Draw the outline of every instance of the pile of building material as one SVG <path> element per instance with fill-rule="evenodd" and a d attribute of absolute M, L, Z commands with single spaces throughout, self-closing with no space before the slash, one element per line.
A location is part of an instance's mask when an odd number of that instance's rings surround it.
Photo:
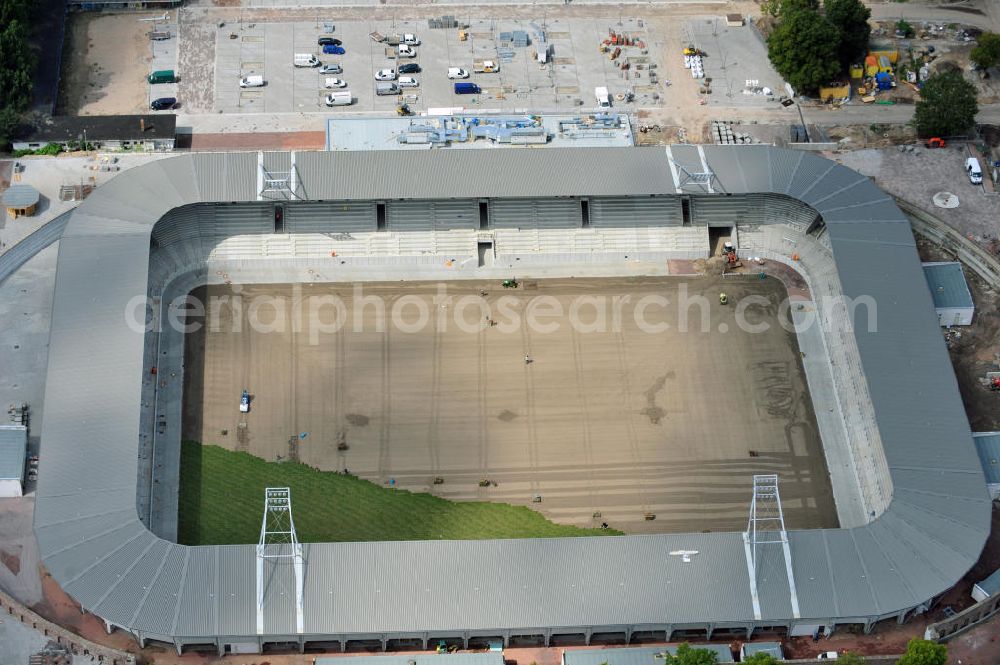
<path fill-rule="evenodd" d="M 445 15 L 438 19 L 428 19 L 428 27 L 432 29 L 455 29 L 459 27 L 459 24 L 453 15 Z"/>
<path fill-rule="evenodd" d="M 734 121 L 712 121 L 711 126 L 711 134 L 715 144 L 724 145 L 753 144 L 758 142 L 751 134 L 743 132 L 735 132 L 733 129 Z"/>

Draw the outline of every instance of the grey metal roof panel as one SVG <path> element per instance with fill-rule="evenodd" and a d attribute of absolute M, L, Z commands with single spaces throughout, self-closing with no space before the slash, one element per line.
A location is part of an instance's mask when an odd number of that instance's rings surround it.
<path fill-rule="evenodd" d="M 184 583 L 180 593 L 179 606 L 174 634 L 180 636 L 200 636 L 217 634 L 216 608 L 218 601 L 218 580 L 216 563 L 221 547 L 190 547 L 184 577 Z"/>
<path fill-rule="evenodd" d="M 812 189 L 825 179 L 831 177 L 838 183 L 843 184 L 857 175 L 853 171 L 846 169 L 847 173 L 838 177 L 837 164 L 811 154 L 804 154 L 797 167 L 786 193 L 801 201 L 804 197 L 808 197 Z"/>
<path fill-rule="evenodd" d="M 149 550 L 159 539 L 149 531 L 143 529 L 138 537 L 124 542 L 120 547 L 87 573 L 85 582 L 88 587 L 93 588 L 98 595 L 98 599 L 93 605 L 95 613 L 111 621 L 120 622 L 130 619 L 141 597 L 131 594 L 114 594 L 126 574 L 138 564 Z"/>
<path fill-rule="evenodd" d="M 673 187 L 662 149 L 599 148 L 595 149 L 553 148 L 544 150 L 441 151 L 305 152 L 296 154 L 296 169 L 306 196 L 311 199 L 373 200 L 502 197 L 543 197 L 605 195 L 644 195 L 673 192 Z"/>
<path fill-rule="evenodd" d="M 832 566 L 826 544 L 825 531 L 821 530 L 789 531 L 790 546 L 795 554 L 792 559 L 793 575 L 795 580 L 801 616 L 815 618 L 839 615 L 839 610 L 836 605 L 836 595 L 831 570 Z"/>
<path fill-rule="evenodd" d="M 988 483 L 993 484 L 1000 483 L 1000 433 L 994 432 L 988 433 L 978 433 L 974 434 L 974 441 L 984 474 Z"/>
<path fill-rule="evenodd" d="M 739 150 L 734 153 L 735 159 L 743 174 L 744 182 L 747 192 L 764 192 L 773 191 L 772 172 L 768 167 L 770 156 L 772 152 L 768 146 L 747 146 L 748 150 Z M 707 154 L 712 155 L 710 149 Z M 712 159 L 713 166 L 716 160 Z"/>
<path fill-rule="evenodd" d="M 961 264 L 957 262 L 947 262 L 943 263 L 923 263 L 924 272 L 935 307 L 962 308 L 970 308 L 975 306 L 965 278 Z"/>
<path fill-rule="evenodd" d="M 25 471 L 27 436 L 27 428 L 23 426 L 0 426 L 0 479 L 22 479 Z"/>
<path fill-rule="evenodd" d="M 872 593 L 871 582 L 855 542 L 854 529 L 826 530 L 822 532 L 826 540 L 826 549 L 829 553 L 830 569 L 833 579 L 833 586 L 836 597 L 836 604 L 841 616 L 864 616 L 872 614 L 880 614 L 890 609 L 881 603 Z"/>
<path fill-rule="evenodd" d="M 61 583 L 64 588 L 68 588 L 82 578 L 80 589 L 85 589 L 87 577 L 82 573 L 94 567 L 128 541 L 141 535 L 146 530 L 137 519 L 106 531 L 94 533 L 91 538 L 75 543 L 71 548 L 61 550 L 43 557 L 46 567 Z"/>
<path fill-rule="evenodd" d="M 789 195 L 799 166 L 806 156 L 805 151 L 770 151 L 771 185 L 774 192 Z"/>
<path fill-rule="evenodd" d="M 783 549 L 779 544 L 758 546 L 757 551 L 757 576 L 758 594 L 763 620 L 770 620 L 779 621 L 792 615 L 790 586 L 788 580 Z"/>
<path fill-rule="evenodd" d="M 892 511 L 882 515 L 874 532 L 889 557 L 904 579 L 913 580 L 932 580 L 939 585 L 946 586 L 950 583 L 952 571 L 949 566 L 941 566 L 940 561 L 956 561 L 956 554 L 960 560 L 966 557 L 935 538 L 920 534 L 919 530 Z"/>
<path fill-rule="evenodd" d="M 824 219 L 830 225 L 841 223 L 878 222 L 889 222 L 906 221 L 901 218 L 898 208 L 892 200 L 877 200 L 854 207 L 831 206 L 829 210 L 820 209 Z"/>
<path fill-rule="evenodd" d="M 105 617 L 114 616 L 124 625 L 132 625 L 137 614 L 171 548 L 171 544 L 156 537 L 144 539 L 145 547 L 132 561 L 126 561 L 119 572 L 120 577 L 115 587 L 100 605 L 99 615 Z"/>
<path fill-rule="evenodd" d="M 44 525 L 35 525 L 36 537 L 40 546 L 47 552 L 54 554 L 70 548 L 94 538 L 99 538 L 129 522 L 136 519 L 134 507 L 89 516 L 69 517 L 62 521 Z M 86 501 L 81 501 L 79 496 L 73 496 L 78 503 L 90 503 L 90 498 Z M 43 513 L 47 513 L 43 506 Z"/>
<path fill-rule="evenodd" d="M 218 594 L 215 600 L 218 608 L 218 618 L 217 633 L 227 635 L 252 635 L 256 629 L 256 583 L 255 572 L 256 552 L 253 547 L 241 546 L 226 546 L 219 548 L 220 560 L 225 562 L 218 570 Z M 290 558 L 265 561 L 265 572 L 267 599 L 265 617 L 265 628 L 269 634 L 292 634 L 296 633 L 295 618 L 295 593 L 294 576 Z M 276 573 L 272 579 L 270 572 Z"/>
<path fill-rule="evenodd" d="M 189 548 L 168 543 L 168 550 L 157 575 L 149 580 L 150 585 L 142 604 L 131 625 L 139 630 L 166 635 L 172 634 L 174 629 L 174 617 L 177 609 L 186 560 Z"/>

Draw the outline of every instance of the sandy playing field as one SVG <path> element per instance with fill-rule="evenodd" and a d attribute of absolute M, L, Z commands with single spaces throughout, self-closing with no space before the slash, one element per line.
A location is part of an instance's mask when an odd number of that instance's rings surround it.
<path fill-rule="evenodd" d="M 593 527 L 603 522 L 630 533 L 745 529 L 754 473 L 779 473 L 787 523 L 794 528 L 836 527 L 836 510 L 795 335 L 776 324 L 786 289 L 776 280 L 734 282 L 711 278 L 537 280 L 506 291 L 494 283 L 451 282 L 444 285 L 452 301 L 435 300 L 439 284 L 363 284 L 363 302 L 350 284 L 244 285 L 235 299 L 230 286 L 203 288 L 192 294 L 207 303 L 207 325 L 186 337 L 184 437 L 277 460 L 293 459 L 325 470 L 344 470 L 378 482 L 461 500 L 479 498 L 532 506 L 557 522 Z M 736 303 L 747 294 L 763 298 L 745 311 L 748 323 L 769 323 L 769 331 L 751 333 L 738 329 Z M 252 394 L 251 411 L 242 415 L 237 407 L 244 387 Z M 379 330 L 377 301 L 384 304 L 386 326 Z M 678 306 L 686 298 L 704 297 L 704 305 Z M 679 331 L 682 310 L 688 313 L 689 331 Z M 719 305 L 719 290 L 726 290 L 731 303 Z"/>
<path fill-rule="evenodd" d="M 145 81 L 152 58 L 147 34 L 150 24 L 137 20 L 146 14 L 109 14 L 77 12 L 69 14 L 58 105 L 59 113 L 67 115 L 110 115 L 148 113 L 148 87 Z"/>

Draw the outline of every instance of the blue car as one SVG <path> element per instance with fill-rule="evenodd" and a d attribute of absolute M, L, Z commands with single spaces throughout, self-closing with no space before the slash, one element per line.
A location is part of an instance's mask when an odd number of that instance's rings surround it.
<path fill-rule="evenodd" d="M 345 54 L 346 50 L 341 46 L 331 44 L 323 45 L 323 54 L 341 55 Z"/>

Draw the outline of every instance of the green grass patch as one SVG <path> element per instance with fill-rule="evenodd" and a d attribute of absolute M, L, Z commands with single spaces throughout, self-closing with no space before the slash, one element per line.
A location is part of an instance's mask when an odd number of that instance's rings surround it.
<path fill-rule="evenodd" d="M 341 542 L 444 539 L 456 540 L 621 535 L 615 530 L 587 529 L 553 523 L 527 507 L 488 502 L 453 502 L 428 494 L 383 487 L 356 477 L 321 471 L 302 464 L 269 462 L 245 453 L 234 452 L 215 446 L 186 441 L 182 444 L 178 541 L 187 545 L 239 544 L 258 542 L 265 487 L 290 487 L 296 529 L 301 542 Z"/>

